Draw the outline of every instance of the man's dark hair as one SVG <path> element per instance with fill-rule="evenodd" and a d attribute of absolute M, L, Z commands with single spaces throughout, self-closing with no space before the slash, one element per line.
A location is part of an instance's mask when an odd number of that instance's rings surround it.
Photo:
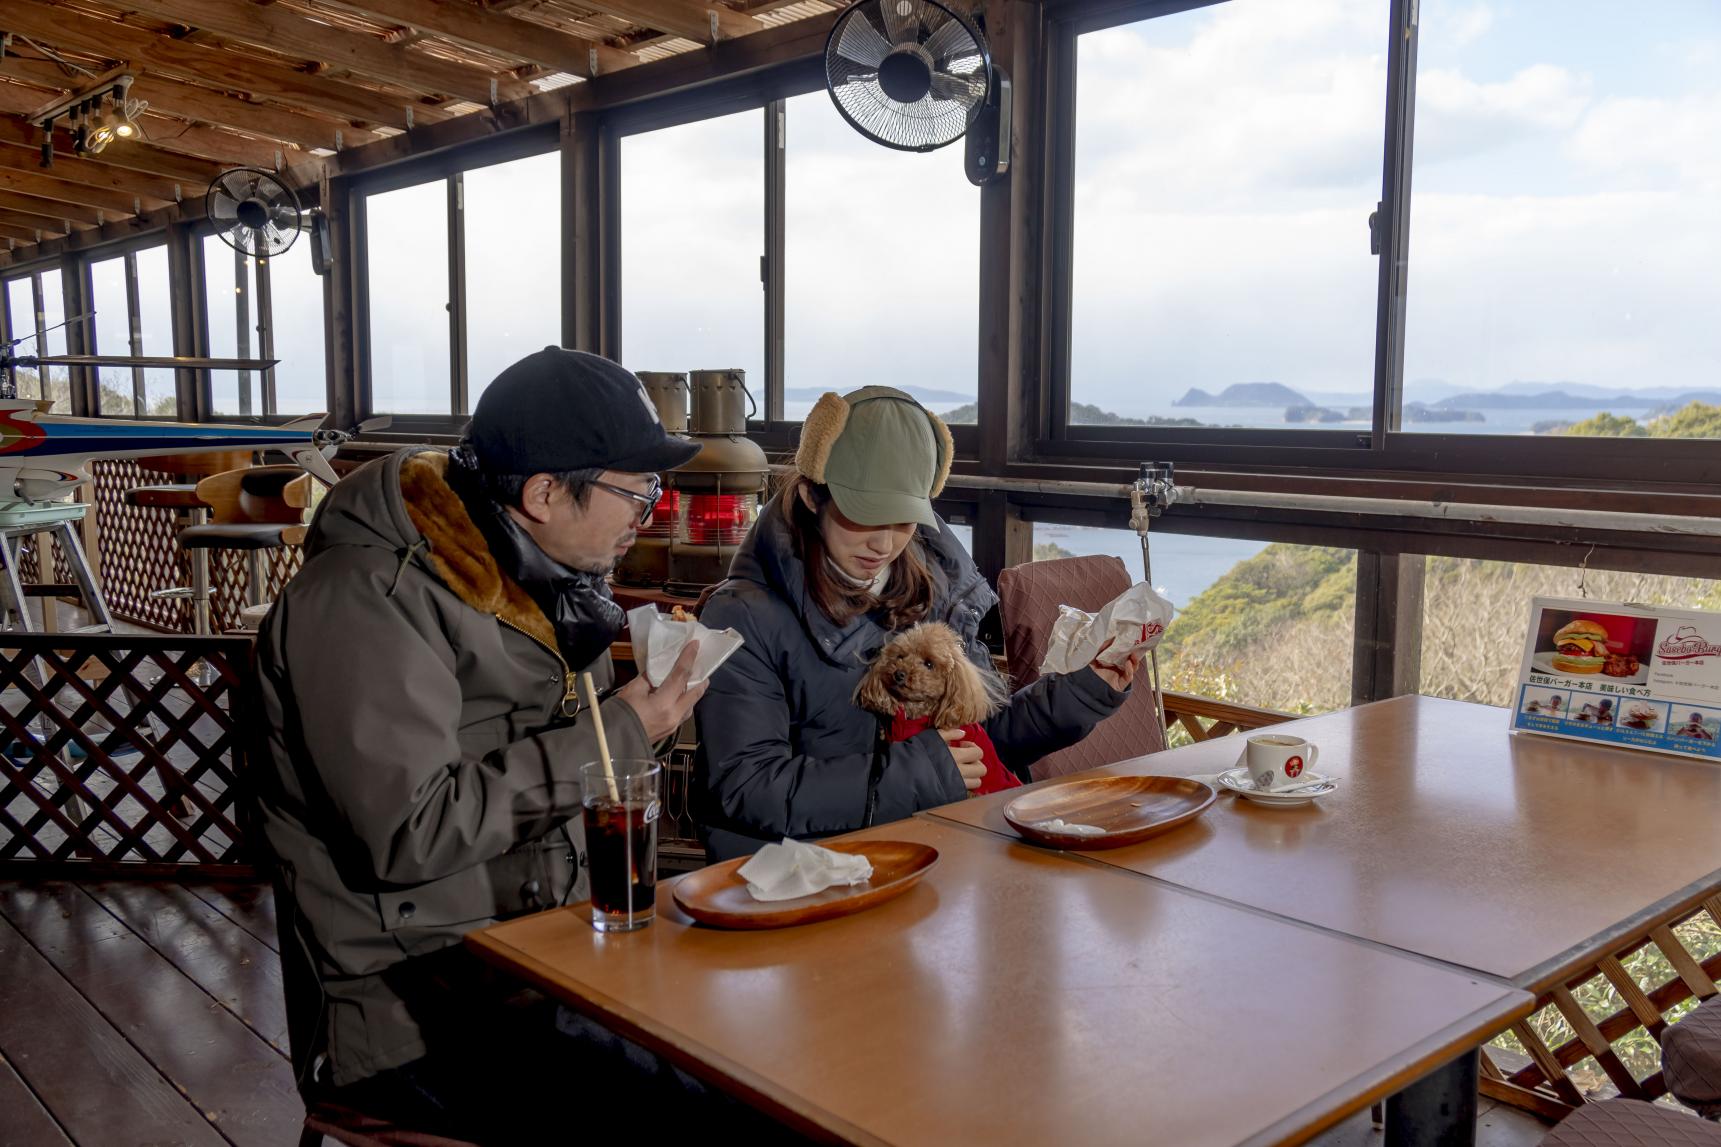
<path fill-rule="evenodd" d="M 505 507 L 517 508 L 521 506 L 523 489 L 533 474 L 499 473 L 486 468 L 473 451 L 469 439 L 463 438 L 460 447 L 469 462 L 483 492 L 493 501 Z M 582 469 L 550 473 L 551 478 L 572 496 L 577 505 L 583 508 L 587 505 L 595 483 L 603 473 L 602 469 L 587 468 Z"/>

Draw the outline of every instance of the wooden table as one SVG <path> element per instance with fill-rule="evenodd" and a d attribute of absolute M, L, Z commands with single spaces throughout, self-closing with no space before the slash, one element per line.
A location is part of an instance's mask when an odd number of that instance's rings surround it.
<path fill-rule="evenodd" d="M 1488 974 L 1540 993 L 1655 919 L 1698 904 L 1721 884 L 1721 765 L 1508 732 L 1509 713 L 1501 709 L 1426 697 L 1402 697 L 1273 727 L 1275 733 L 1302 735 L 1321 748 L 1316 770 L 1341 777 L 1338 791 L 1314 805 L 1274 810 L 1227 794 L 1194 825 L 1133 847 L 1085 854 L 1089 859 L 1298 921 Z M 1199 743 L 1088 773 L 1202 775 L 1236 764 L 1242 740 Z M 930 815 L 1016 837 L 1001 814 L 1020 789 L 933 810 Z"/>
<path fill-rule="evenodd" d="M 736 933 L 689 926 L 661 887 L 657 923 L 638 933 L 603 936 L 592 931 L 582 908 L 560 909 L 504 923 L 467 937 L 476 951 L 586 1013 L 807 1132 L 856 1144 L 1133 1143 L 1183 1147 L 1300 1142 L 1461 1053 L 1529 1011 L 1529 995 L 1501 984 L 988 834 L 919 817 L 854 835 L 915 840 L 940 849 L 939 864 L 909 895 L 856 917 L 774 932 Z"/>

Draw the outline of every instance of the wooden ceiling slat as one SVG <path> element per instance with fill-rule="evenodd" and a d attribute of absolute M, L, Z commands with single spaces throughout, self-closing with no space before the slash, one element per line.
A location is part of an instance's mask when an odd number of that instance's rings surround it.
<path fill-rule="evenodd" d="M 162 72 L 254 94 L 283 104 L 399 127 L 406 126 L 406 102 L 351 84 L 303 74 L 290 67 L 149 32 L 121 23 L 76 14 L 39 0 L 6 0 L 5 21 L 8 31 L 30 37 L 51 47 L 88 52 L 138 63 L 148 73 Z M 411 104 L 416 118 L 427 123 L 448 117 L 429 105 Z"/>
<path fill-rule="evenodd" d="M 693 0 L 589 0 L 590 7 L 646 27 L 706 44 L 715 42 L 712 32 L 712 15 L 716 17 L 717 39 L 731 39 L 762 30 L 766 25 L 753 16 Z"/>
<path fill-rule="evenodd" d="M 101 215 L 94 209 L 62 201 L 49 200 L 6 190 L 0 190 L 0 208 L 13 215 L 24 215 L 91 225 L 98 223 Z"/>
<path fill-rule="evenodd" d="M 148 101 L 151 110 L 185 120 L 250 132 L 307 149 L 322 148 L 331 150 L 360 145 L 383 137 L 354 125 L 229 95 L 138 69 L 141 75 L 134 88 L 134 97 Z M 68 77 L 53 62 L 8 55 L 0 64 L 0 76 L 10 75 L 37 85 L 69 91 L 87 77 Z"/>
<path fill-rule="evenodd" d="M 0 238 L 15 240 L 22 244 L 33 244 L 42 239 L 52 238 L 60 233 L 57 229 L 40 228 L 39 236 L 36 228 L 0 223 Z"/>
<path fill-rule="evenodd" d="M 232 3 L 227 0 L 127 0 L 129 7 L 152 16 L 200 28 L 221 37 L 320 60 L 354 74 L 429 94 L 447 95 L 484 104 L 492 103 L 491 77 L 481 71 L 449 63 L 384 41 L 306 19 L 287 9 Z M 512 100 L 530 94 L 529 86 L 508 76 L 498 76 L 496 93 L 499 100 Z"/>
<path fill-rule="evenodd" d="M 485 49 L 492 49 L 583 78 L 592 76 L 592 52 L 597 52 L 597 73 L 602 74 L 633 66 L 639 62 L 632 54 L 608 46 L 456 0 L 335 0 L 337 6 Z"/>
<path fill-rule="evenodd" d="M 134 195 L 108 190 L 66 180 L 48 172 L 0 166 L 0 190 L 8 190 L 41 198 L 50 202 L 66 202 L 97 210 L 112 218 L 128 216 L 134 213 Z M 144 199 L 143 205 L 147 208 L 158 205 L 158 201 Z M 57 173 L 62 170 L 57 166 L 52 173 Z"/>
<path fill-rule="evenodd" d="M 45 172 L 60 182 L 121 194 L 129 199 L 136 196 L 146 206 L 174 201 L 175 182 L 146 174 L 108 166 L 84 163 L 67 158 L 58 161 Z M 32 173 L 40 171 L 37 157 L 29 149 L 0 145 L 0 167 L 17 172 Z"/>
<path fill-rule="evenodd" d="M 68 234 L 72 227 L 71 221 L 63 215 L 57 218 L 40 216 L 32 213 L 20 212 L 0 207 L 0 222 L 12 227 L 31 230 L 40 229 L 44 236 Z"/>
<path fill-rule="evenodd" d="M 74 154 L 70 134 L 60 131 L 55 133 L 55 170 L 64 165 L 85 165 L 105 169 L 122 169 L 189 185 L 206 183 L 221 171 L 223 165 L 202 158 L 166 152 L 136 140 L 116 141 L 98 156 L 80 157 Z M 26 149 L 32 162 L 39 162 L 41 130 L 26 126 L 22 121 L 0 114 L 0 143 L 9 151 L 15 148 Z M 2 85 L 0 89 L 0 101 L 12 99 L 4 91 L 13 85 Z M 18 114 L 12 107 L 0 106 L 0 113 Z"/>

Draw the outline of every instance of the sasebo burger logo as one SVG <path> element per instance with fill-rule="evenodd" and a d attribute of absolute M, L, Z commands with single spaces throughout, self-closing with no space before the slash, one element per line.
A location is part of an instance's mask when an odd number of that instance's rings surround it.
<path fill-rule="evenodd" d="M 1721 655 L 1721 646 L 1702 637 L 1693 626 L 1681 626 L 1674 635 L 1664 640 L 1656 650 L 1662 661 L 1682 661 Z"/>

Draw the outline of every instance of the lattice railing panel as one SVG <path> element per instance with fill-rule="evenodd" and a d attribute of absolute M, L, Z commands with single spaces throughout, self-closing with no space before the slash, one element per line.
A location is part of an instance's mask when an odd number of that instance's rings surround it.
<path fill-rule="evenodd" d="M 154 597 L 154 591 L 191 585 L 189 564 L 177 541 L 178 525 L 174 512 L 165 508 L 127 505 L 124 495 L 133 488 L 162 481 L 159 474 L 144 471 L 134 460 L 97 460 L 90 463 L 99 543 L 102 586 L 110 611 L 117 616 L 161 630 L 188 633 L 193 627 L 192 611 L 187 599 Z"/>
<path fill-rule="evenodd" d="M 1660 1067 L 1659 1048 L 1667 1028 L 1696 1002 L 1716 995 L 1721 974 L 1721 895 L 1714 895 L 1689 910 L 1655 924 L 1605 958 L 1581 970 L 1541 996 L 1531 1017 L 1512 1026 L 1504 1051 L 1492 1045 L 1483 1049 L 1481 1089 L 1485 1095 L 1558 1119 L 1586 1102 L 1614 1096 L 1653 1101 L 1667 1094 Z"/>
<path fill-rule="evenodd" d="M 249 553 L 237 550 L 210 550 L 211 610 L 211 628 L 218 633 L 241 628 L 241 611 L 247 605 L 247 589 L 249 582 Z M 264 601 L 273 601 L 303 564 L 302 549 L 298 545 L 263 551 Z"/>
<path fill-rule="evenodd" d="M 33 634 L 0 633 L 0 738 L 0 871 L 87 864 L 93 869 L 154 872 L 193 866 L 244 865 L 236 788 L 240 735 L 233 713 L 249 666 L 250 644 L 247 638 L 170 635 Z"/>
<path fill-rule="evenodd" d="M 21 580 L 27 584 L 42 582 L 37 542 L 43 535 L 38 534 L 26 537 L 20 550 L 19 567 Z M 75 580 L 70 564 L 63 553 L 57 538 L 50 534 L 46 537 L 53 555 L 53 581 L 60 584 L 73 584 Z"/>

